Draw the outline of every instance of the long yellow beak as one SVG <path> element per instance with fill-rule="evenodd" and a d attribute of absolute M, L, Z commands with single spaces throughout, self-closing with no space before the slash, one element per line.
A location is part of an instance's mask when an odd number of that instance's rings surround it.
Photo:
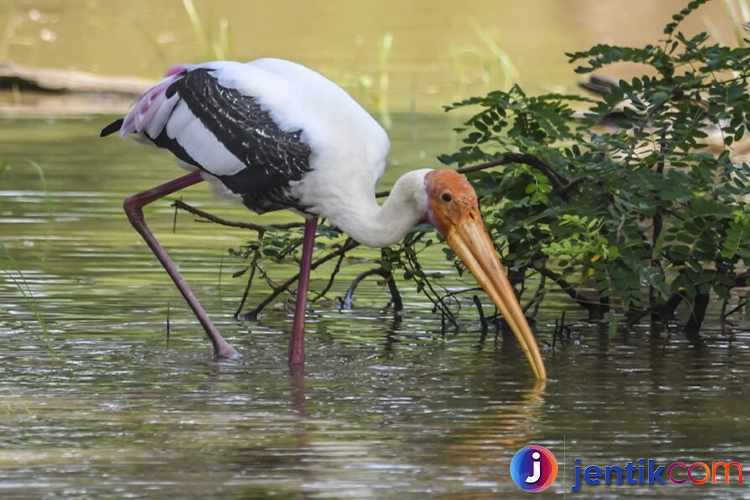
<path fill-rule="evenodd" d="M 490 297 L 515 335 L 525 354 L 537 379 L 546 380 L 546 370 L 536 342 L 511 285 L 495 251 L 490 238 L 480 217 L 469 216 L 464 218 L 450 229 L 445 236 L 446 241 L 461 259 L 479 284 Z"/>

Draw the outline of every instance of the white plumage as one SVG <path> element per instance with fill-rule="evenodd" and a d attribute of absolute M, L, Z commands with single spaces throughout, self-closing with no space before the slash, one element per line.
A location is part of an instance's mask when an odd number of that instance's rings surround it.
<path fill-rule="evenodd" d="M 348 222 L 355 216 L 370 215 L 379 208 L 374 197 L 374 186 L 384 171 L 390 146 L 386 132 L 363 108 L 338 86 L 318 73 L 296 63 L 278 59 L 264 58 L 244 64 L 224 61 L 178 66 L 170 70 L 165 78 L 145 93 L 126 117 L 120 132 L 120 137 L 132 137 L 148 143 L 165 131 L 168 138 L 176 141 L 203 169 L 205 178 L 220 186 L 220 182 L 208 177 L 234 175 L 249 167 L 227 149 L 212 130 L 196 117 L 185 102 L 177 94 L 167 97 L 167 90 L 183 73 L 203 69 L 208 69 L 223 87 L 236 90 L 255 99 L 281 129 L 288 132 L 301 130 L 301 139 L 310 147 L 309 170 L 302 179 L 290 182 L 291 193 L 309 213 L 327 218 L 365 244 L 382 246 L 402 238 L 401 230 L 386 238 L 382 227 L 367 228 L 358 223 Z M 377 234 L 365 235 L 363 229 Z M 182 162 L 188 169 L 196 168 Z M 264 134 L 259 128 L 255 133 Z"/>
<path fill-rule="evenodd" d="M 387 135 L 375 120 L 338 86 L 317 73 L 298 64 L 276 59 L 262 59 L 248 63 L 222 62 L 178 66 L 168 71 L 163 80 L 144 93 L 127 116 L 102 129 L 102 137 L 115 132 L 170 150 L 192 173 L 125 199 L 124 207 L 129 219 L 168 272 L 211 340 L 217 357 L 237 356 L 237 352 L 223 339 L 169 257 L 146 224 L 142 209 L 147 204 L 207 179 L 241 199 L 247 207 L 258 212 L 289 208 L 302 212 L 306 217 L 294 322 L 289 347 L 289 363 L 304 363 L 304 328 L 306 299 L 318 218 L 323 216 L 361 244 L 382 248 L 398 241 L 415 225 L 423 221 L 433 224 L 491 297 L 518 339 L 538 379 L 547 375 L 535 341 L 481 219 L 476 195 L 469 183 L 454 171 L 425 169 L 408 172 L 397 181 L 382 207 L 375 198 L 375 185 L 385 168 L 389 147 Z"/>

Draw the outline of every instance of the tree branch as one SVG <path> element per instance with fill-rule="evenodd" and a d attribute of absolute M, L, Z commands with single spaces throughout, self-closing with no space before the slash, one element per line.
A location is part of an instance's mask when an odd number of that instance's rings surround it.
<path fill-rule="evenodd" d="M 569 192 L 579 184 L 584 181 L 589 179 L 585 176 L 574 179 L 569 182 L 557 173 L 546 163 L 537 157 L 530 154 L 507 153 L 495 160 L 475 165 L 459 168 L 455 171 L 462 174 L 473 172 L 513 163 L 525 164 L 541 172 L 549 179 L 552 184 L 554 193 L 562 198 L 566 201 L 570 201 Z M 390 190 L 375 193 L 377 198 L 386 197 L 390 195 Z"/>
<path fill-rule="evenodd" d="M 194 207 L 181 200 L 175 200 L 172 205 L 191 214 L 201 218 L 208 222 L 212 222 L 218 224 L 230 227 L 252 230 L 262 234 L 270 229 L 288 229 L 304 227 L 304 223 L 296 222 L 278 224 L 260 225 L 248 222 L 240 222 L 224 219 Z"/>
<path fill-rule="evenodd" d="M 541 172 L 549 179 L 552 184 L 556 194 L 563 193 L 561 196 L 565 198 L 563 189 L 568 182 L 554 171 L 550 166 L 540 159 L 533 155 L 529 154 L 509 153 L 505 153 L 499 159 L 480 164 L 456 169 L 460 173 L 468 173 L 508 164 L 513 163 L 518 163 L 527 165 Z"/>
<path fill-rule="evenodd" d="M 600 305 L 599 302 L 581 293 L 576 287 L 569 283 L 560 275 L 546 267 L 542 267 L 537 269 L 542 275 L 552 280 L 568 295 L 581 306 L 590 311 L 596 308 Z"/>

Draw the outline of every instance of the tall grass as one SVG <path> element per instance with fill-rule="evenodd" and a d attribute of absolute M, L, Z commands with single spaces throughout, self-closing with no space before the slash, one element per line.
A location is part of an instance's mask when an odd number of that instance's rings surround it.
<path fill-rule="evenodd" d="M 16 25 L 16 17 L 14 5 L 12 1 L 5 1 L 0 4 L 0 11 L 2 15 L 5 19 L 5 24 L 2 28 L 0 36 L 0 62 L 8 59 L 10 45 L 13 39 Z"/>
<path fill-rule="evenodd" d="M 10 266 L 10 270 L 4 268 L 2 271 L 21 294 L 24 302 L 31 312 L 41 332 L 41 335 L 34 329 L 27 327 L 25 322 L 21 321 L 26 331 L 37 337 L 43 344 L 53 358 L 57 359 L 58 357 L 53 345 L 51 336 L 45 320 L 42 315 L 36 298 L 31 290 L 25 277 L 21 269 L 13 255 L 2 240 L 0 240 L 0 252 L 5 256 Z"/>
<path fill-rule="evenodd" d="M 520 74 L 508 53 L 501 48 L 499 43 L 494 39 L 490 33 L 477 22 L 472 20 L 470 24 L 481 44 L 476 43 L 461 45 L 451 44 L 449 51 L 449 58 L 453 75 L 457 84 L 457 95 L 464 95 L 476 79 L 476 74 L 470 72 L 467 68 L 466 60 L 471 59 L 479 63 L 481 70 L 478 76 L 482 83 L 484 92 L 497 88 L 508 88 L 519 80 Z"/>
<path fill-rule="evenodd" d="M 491 73 L 493 65 L 498 65 L 503 78 L 503 85 L 506 86 L 517 81 L 520 75 L 518 70 L 507 52 L 503 50 L 492 36 L 480 24 L 475 21 L 471 21 L 472 28 L 484 45 L 485 50 L 489 52 L 489 57 L 484 57 L 485 74 Z"/>
<path fill-rule="evenodd" d="M 391 127 L 392 121 L 389 102 L 390 80 L 389 61 L 394 41 L 393 33 L 386 32 L 380 40 L 378 52 L 378 69 L 376 74 L 356 71 L 341 71 L 341 79 L 345 82 L 355 82 L 359 86 L 360 98 L 363 102 L 370 103 L 377 110 L 381 123 L 387 130 Z"/>
<path fill-rule="evenodd" d="M 20 321 L 25 330 L 40 340 L 53 358 L 58 359 L 47 324 L 41 312 L 37 299 L 33 293 L 24 274 L 10 249 L 0 239 L 0 253 L 8 264 L 1 269 L 21 295 L 26 306 L 31 312 L 34 319 L 38 326 L 38 330 L 27 326 L 25 322 Z M 51 198 L 49 188 L 43 170 L 39 164 L 32 160 L 25 160 L 37 172 L 45 194 L 45 201 L 48 213 L 52 214 Z M 12 165 L 7 162 L 0 162 L 0 177 L 8 171 Z"/>
<path fill-rule="evenodd" d="M 725 0 L 724 3 L 727 13 L 731 22 L 736 43 L 739 47 L 743 47 L 747 45 L 746 39 L 748 23 L 750 23 L 750 8 L 745 0 Z"/>
<path fill-rule="evenodd" d="M 746 40 L 748 33 L 748 28 L 750 25 L 750 6 L 746 0 L 724 0 L 723 4 L 725 12 L 730 24 L 735 42 L 738 47 L 746 47 L 748 44 Z M 728 41 L 723 38 L 722 31 L 712 20 L 704 15 L 703 21 L 709 32 L 717 42 L 726 45 L 731 45 Z"/>
<path fill-rule="evenodd" d="M 10 58 L 10 50 L 12 46 L 21 46 L 32 47 L 37 43 L 37 39 L 32 36 L 19 36 L 16 31 L 22 27 L 26 17 L 17 11 L 14 0 L 0 0 L 0 61 L 4 61 Z"/>
<path fill-rule="evenodd" d="M 383 36 L 379 52 L 379 94 L 378 105 L 381 121 L 385 128 L 389 129 L 392 124 L 391 116 L 389 110 L 389 77 L 388 64 L 389 58 L 393 44 L 393 34 L 389 32 Z"/>
<path fill-rule="evenodd" d="M 230 30 L 229 22 L 225 17 L 219 20 L 218 27 L 215 34 L 211 31 L 207 31 L 201 18 L 192 0 L 182 0 L 183 5 L 189 20 L 194 36 L 202 48 L 206 59 L 229 59 L 231 55 Z"/>
<path fill-rule="evenodd" d="M 39 177 L 42 188 L 44 192 L 45 199 L 45 203 L 47 211 L 50 216 L 52 215 L 52 201 L 50 191 L 42 168 L 36 161 L 29 159 L 24 160 L 33 168 L 35 169 Z"/>

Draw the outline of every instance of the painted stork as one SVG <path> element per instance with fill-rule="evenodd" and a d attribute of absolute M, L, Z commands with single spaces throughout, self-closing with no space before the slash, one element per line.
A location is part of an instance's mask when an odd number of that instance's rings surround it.
<path fill-rule="evenodd" d="M 519 341 L 537 379 L 546 379 L 545 368 L 535 340 L 483 224 L 475 192 L 466 179 L 450 169 L 422 169 L 409 172 L 398 179 L 383 206 L 376 203 L 375 184 L 384 171 L 390 146 L 385 130 L 341 88 L 313 70 L 286 60 L 265 58 L 246 63 L 220 61 L 174 67 L 166 73 L 164 79 L 143 93 L 127 115 L 102 129 L 102 137 L 118 132 L 121 138 L 129 138 L 170 150 L 189 174 L 127 198 L 123 203 L 127 216 L 165 268 L 208 335 L 217 356 L 230 357 L 238 354 L 222 337 L 145 222 L 142 207 L 172 193 L 205 180 L 211 184 L 215 193 L 237 198 L 249 209 L 258 213 L 290 208 L 306 217 L 298 293 L 289 349 L 289 364 L 304 364 L 304 321 L 311 260 L 318 218 L 325 218 L 361 244 L 380 248 L 398 242 L 414 225 L 428 221 L 437 229 L 492 299 Z"/>

